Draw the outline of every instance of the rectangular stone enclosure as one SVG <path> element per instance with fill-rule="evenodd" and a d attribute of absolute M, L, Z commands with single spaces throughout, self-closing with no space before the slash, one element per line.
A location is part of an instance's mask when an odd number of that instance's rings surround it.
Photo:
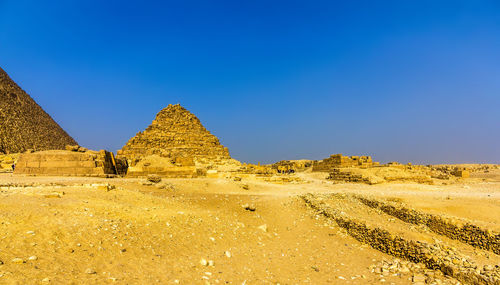
<path fill-rule="evenodd" d="M 116 163 L 113 153 L 102 150 L 98 152 L 94 151 L 79 152 L 60 150 L 50 150 L 37 152 L 20 154 L 14 173 L 17 174 L 40 175 L 69 176 L 101 176 L 118 174 Z"/>

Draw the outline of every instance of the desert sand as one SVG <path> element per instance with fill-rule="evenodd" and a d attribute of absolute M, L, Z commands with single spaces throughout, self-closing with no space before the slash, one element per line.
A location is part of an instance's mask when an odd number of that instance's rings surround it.
<path fill-rule="evenodd" d="M 55 177 L 0 174 L 1 195 L 0 204 L 0 284 L 104 284 L 114 282 L 121 284 L 370 284 L 376 283 L 405 284 L 424 282 L 458 284 L 455 278 L 444 276 L 440 270 L 424 269 L 422 265 L 400 265 L 408 263 L 356 239 L 334 221 L 307 206 L 301 195 L 308 193 L 319 195 L 339 194 L 348 196 L 354 194 L 373 199 L 402 202 L 422 212 L 465 219 L 476 225 L 499 232 L 500 227 L 500 172 L 496 170 L 485 178 L 478 174 L 468 179 L 449 185 L 425 185 L 413 183 L 391 183 L 376 185 L 345 183 L 332 183 L 324 179 L 327 173 L 295 173 L 303 182 L 279 184 L 248 178 L 237 181 L 227 178 L 162 179 L 162 187 L 139 178 Z M 500 265 L 500 256 L 492 251 L 481 249 L 430 231 L 424 226 L 415 226 L 349 199 L 337 205 L 350 215 L 374 227 L 383 227 L 394 233 L 428 242 L 437 241 L 455 247 L 459 252 L 472 258 L 480 267 Z"/>

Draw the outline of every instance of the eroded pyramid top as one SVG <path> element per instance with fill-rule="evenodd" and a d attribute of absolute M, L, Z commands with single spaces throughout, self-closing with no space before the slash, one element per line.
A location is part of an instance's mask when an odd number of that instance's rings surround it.
<path fill-rule="evenodd" d="M 198 118 L 193 114 L 177 103 L 176 105 L 169 105 L 158 113 L 150 126 L 129 140 L 119 153 L 119 155 L 124 156 L 130 159 L 134 159 L 151 155 L 159 155 L 165 157 L 207 157 L 230 158 L 228 149 L 220 144 L 218 138 L 213 135 L 203 126 Z"/>

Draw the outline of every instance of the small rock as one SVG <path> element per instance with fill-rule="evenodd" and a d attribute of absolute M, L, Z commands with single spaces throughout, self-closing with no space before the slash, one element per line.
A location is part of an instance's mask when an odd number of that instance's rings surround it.
<path fill-rule="evenodd" d="M 415 282 L 425 282 L 426 278 L 424 275 L 419 274 L 415 274 L 414 276 L 413 274 L 412 281 Z"/>
<path fill-rule="evenodd" d="M 266 224 L 264 224 L 260 226 L 257 228 L 263 231 L 266 232 L 268 231 L 268 228 Z"/>
<path fill-rule="evenodd" d="M 28 260 L 33 261 L 37 260 L 38 259 L 37 256 L 30 256 L 28 259 Z"/>
<path fill-rule="evenodd" d="M 155 183 L 155 184 L 161 182 L 161 177 L 155 174 L 151 174 L 147 176 L 147 180 L 150 182 Z"/>
<path fill-rule="evenodd" d="M 209 260 L 208 262 L 208 266 L 214 266 L 214 261 L 213 260 Z"/>
<path fill-rule="evenodd" d="M 3 265 L 4 264 L 2 260 L 0 260 L 0 265 Z"/>
<path fill-rule="evenodd" d="M 244 184 L 240 187 L 242 187 L 242 189 L 247 190 L 249 190 L 249 185 L 248 184 Z"/>
<path fill-rule="evenodd" d="M 256 207 L 252 205 L 246 204 L 242 205 L 242 206 L 245 210 L 252 211 L 252 212 L 256 210 Z"/>
<path fill-rule="evenodd" d="M 27 231 L 26 234 L 30 235 L 34 235 L 36 233 L 33 231 Z"/>
<path fill-rule="evenodd" d="M 231 258 L 232 254 L 231 256 L 231 252 L 227 251 L 225 251 L 225 253 L 226 257 Z"/>
<path fill-rule="evenodd" d="M 14 263 L 17 264 L 22 264 L 26 262 L 22 259 L 20 258 L 15 258 L 11 260 L 13 264 Z"/>
<path fill-rule="evenodd" d="M 200 261 L 200 264 L 203 266 L 208 266 L 208 261 L 206 259 L 202 258 Z"/>
<path fill-rule="evenodd" d="M 50 282 L 50 278 L 45 278 L 40 281 L 43 283 L 49 283 Z"/>
<path fill-rule="evenodd" d="M 81 148 L 77 145 L 67 145 L 66 144 L 65 149 L 69 151 L 73 151 L 75 152 L 79 150 L 77 149 Z"/>
<path fill-rule="evenodd" d="M 494 269 L 495 268 L 491 265 L 484 265 L 483 269 L 485 272 L 489 271 L 493 271 Z"/>
<path fill-rule="evenodd" d="M 42 195 L 46 198 L 60 198 L 63 196 L 59 193 L 55 192 L 51 193 Z"/>
<path fill-rule="evenodd" d="M 88 274 L 97 274 L 97 272 L 93 269 L 89 268 L 85 270 L 85 273 Z"/>

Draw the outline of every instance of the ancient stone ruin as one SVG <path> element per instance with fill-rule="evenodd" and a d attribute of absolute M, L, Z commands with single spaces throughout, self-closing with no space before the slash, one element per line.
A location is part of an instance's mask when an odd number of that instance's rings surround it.
<path fill-rule="evenodd" d="M 128 176 L 145 176 L 149 174 L 158 174 L 163 176 L 182 177 L 192 177 L 203 173 L 195 166 L 201 164 L 220 163 L 227 160 L 231 160 L 228 149 L 221 145 L 217 137 L 213 135 L 204 127 L 196 116 L 178 104 L 170 105 L 159 112 L 150 126 L 129 140 L 127 144 L 117 153 L 117 157 L 126 158 L 129 165 Z"/>
<path fill-rule="evenodd" d="M 38 175 L 65 176 L 84 176 L 105 177 L 117 174 L 117 167 L 113 153 L 104 150 L 98 151 L 91 151 L 81 148 L 76 147 L 75 150 L 52 150 L 36 152 L 28 152 L 21 154 L 17 162 L 14 174 Z"/>
<path fill-rule="evenodd" d="M 0 68 L 0 153 L 16 153 L 23 152 L 29 149 L 40 150 L 64 149 L 66 145 L 73 145 L 77 144 L 35 101 L 12 80 L 3 69 Z"/>
<path fill-rule="evenodd" d="M 341 154 L 335 154 L 327 158 L 320 161 L 313 162 L 313 166 L 312 171 L 322 172 L 326 172 L 330 171 L 335 168 L 353 167 L 366 168 L 379 164 L 377 162 L 373 162 L 371 156 L 344 156 Z"/>

